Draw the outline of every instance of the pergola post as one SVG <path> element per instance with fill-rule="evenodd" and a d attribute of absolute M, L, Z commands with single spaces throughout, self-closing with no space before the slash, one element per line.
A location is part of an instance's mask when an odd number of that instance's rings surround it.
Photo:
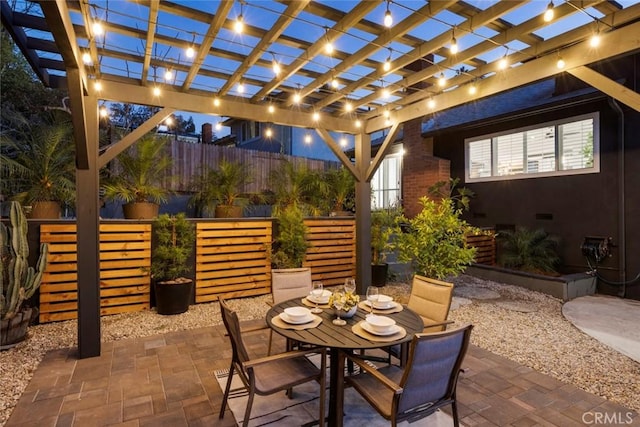
<path fill-rule="evenodd" d="M 370 178 L 367 177 L 367 173 L 371 160 L 371 148 L 370 135 L 363 133 L 355 134 L 355 167 L 358 173 L 356 179 L 356 275 L 357 293 L 364 294 L 371 281 L 371 189 Z"/>
<path fill-rule="evenodd" d="M 84 113 L 87 140 L 83 145 L 87 147 L 88 168 L 76 168 L 76 204 L 77 226 L 77 259 L 78 315 L 78 350 L 80 358 L 99 356 L 101 349 L 100 316 L 100 262 L 99 239 L 99 192 L 98 143 L 99 139 L 98 122 L 98 99 L 94 96 L 85 96 Z"/>

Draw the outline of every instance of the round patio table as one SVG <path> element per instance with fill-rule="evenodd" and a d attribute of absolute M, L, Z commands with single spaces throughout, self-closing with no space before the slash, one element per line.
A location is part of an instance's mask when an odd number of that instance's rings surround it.
<path fill-rule="evenodd" d="M 345 319 L 347 324 L 343 326 L 333 325 L 332 320 L 336 318 L 333 309 L 323 309 L 323 312 L 316 315 L 322 318 L 322 322 L 317 327 L 301 330 L 287 329 L 281 328 L 273 324 L 272 319 L 283 312 L 285 308 L 303 305 L 300 298 L 295 298 L 275 305 L 267 312 L 266 319 L 268 324 L 274 331 L 290 340 L 312 345 L 329 348 L 330 357 L 330 373 L 329 408 L 328 425 L 340 427 L 342 423 L 343 412 L 344 372 L 345 359 L 341 351 L 353 352 L 353 351 L 387 347 L 400 344 L 406 345 L 415 334 L 423 331 L 424 325 L 420 316 L 406 306 L 400 312 L 384 315 L 394 319 L 398 325 L 406 329 L 406 336 L 391 342 L 371 341 L 352 332 L 352 326 L 365 319 L 367 312 L 358 307 L 355 316 Z"/>

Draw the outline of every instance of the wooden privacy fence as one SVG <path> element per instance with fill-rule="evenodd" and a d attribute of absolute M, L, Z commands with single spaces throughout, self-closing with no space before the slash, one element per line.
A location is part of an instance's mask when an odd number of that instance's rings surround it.
<path fill-rule="evenodd" d="M 309 232 L 307 239 L 312 246 L 307 252 L 304 266 L 312 269 L 312 280 L 322 281 L 324 285 L 332 285 L 343 284 L 346 278 L 355 276 L 355 220 L 351 218 L 340 219 L 324 218 L 304 220 Z"/>
<path fill-rule="evenodd" d="M 271 220 L 257 221 L 253 220 L 228 222 L 198 222 L 196 226 L 196 284 L 195 297 L 196 303 L 215 301 L 221 294 L 230 294 L 234 296 L 249 296 L 270 293 L 271 282 L 270 277 L 271 268 L 268 254 L 272 239 L 272 231 L 273 225 Z"/>
<path fill-rule="evenodd" d="M 473 235 L 467 235 L 466 238 L 468 245 L 476 248 L 476 253 L 474 262 L 478 264 L 495 265 L 496 261 L 496 249 L 495 234 L 492 229 L 482 230 L 487 234 Z"/>
<path fill-rule="evenodd" d="M 150 279 L 149 270 L 151 258 L 151 224 L 125 224 L 121 223 L 107 224 L 102 223 L 100 227 L 100 300 L 101 314 L 113 314 L 150 309 Z M 40 229 L 40 241 L 49 245 L 49 253 L 47 265 L 40 288 L 40 322 L 65 320 L 77 318 L 78 295 L 77 268 L 77 243 L 76 224 L 41 224 Z"/>
<path fill-rule="evenodd" d="M 236 220 L 206 220 L 196 222 L 195 265 L 195 303 L 204 303 L 217 300 L 220 295 L 230 294 L 236 297 L 261 295 L 271 293 L 271 270 L 269 252 L 273 239 L 273 220 L 240 219 Z M 100 224 L 100 302 L 102 315 L 150 309 L 151 223 L 118 223 Z M 49 244 L 49 257 L 40 290 L 40 323 L 77 318 L 78 303 L 76 225 L 72 223 L 58 224 L 41 224 L 40 229 L 40 242 Z M 351 218 L 313 218 L 304 221 L 309 229 L 307 237 L 312 246 L 308 251 L 304 265 L 311 268 L 313 280 L 321 280 L 328 286 L 343 284 L 346 277 L 355 277 L 355 220 Z"/>

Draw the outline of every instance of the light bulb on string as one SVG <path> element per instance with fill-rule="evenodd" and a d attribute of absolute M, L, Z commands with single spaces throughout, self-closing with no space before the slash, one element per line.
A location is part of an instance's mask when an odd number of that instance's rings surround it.
<path fill-rule="evenodd" d="M 243 83 L 241 82 L 239 82 L 237 86 L 237 91 L 238 93 L 243 94 L 245 91 L 245 87 Z"/>
<path fill-rule="evenodd" d="M 498 61 L 498 68 L 501 70 L 505 70 L 508 66 L 508 61 L 506 55 Z"/>
<path fill-rule="evenodd" d="M 195 55 L 195 50 L 193 46 L 189 46 L 186 50 L 185 55 L 186 53 L 187 58 L 188 58 L 192 59 Z"/>
<path fill-rule="evenodd" d="M 299 104 L 301 101 L 301 97 L 300 93 L 296 92 L 293 96 L 293 101 L 295 104 Z"/>
<path fill-rule="evenodd" d="M 474 84 L 476 83 L 472 83 L 469 88 L 468 91 L 470 95 L 475 95 L 477 92 L 477 86 Z"/>
<path fill-rule="evenodd" d="M 219 98 L 216 95 L 213 100 L 213 104 L 215 107 L 219 107 L 221 102 Z"/>
<path fill-rule="evenodd" d="M 593 48 L 598 47 L 600 43 L 600 36 L 599 32 L 597 32 L 593 34 L 590 39 L 590 46 Z"/>
<path fill-rule="evenodd" d="M 566 65 L 566 64 L 563 58 L 561 57 L 559 57 L 557 61 L 556 65 L 558 69 L 563 69 Z"/>
<path fill-rule="evenodd" d="M 242 33 L 244 29 L 243 6 L 243 2 L 241 1 L 240 1 L 240 13 L 237 17 L 234 23 L 234 31 L 239 34 L 243 34 Z"/>
<path fill-rule="evenodd" d="M 105 106 L 103 104 L 99 109 L 99 116 L 102 118 L 106 118 L 108 116 L 108 112 Z"/>
<path fill-rule="evenodd" d="M 173 71 L 171 69 L 167 69 L 165 72 L 164 77 L 166 81 L 171 81 L 173 78 Z"/>
<path fill-rule="evenodd" d="M 434 109 L 436 105 L 436 103 L 434 99 L 431 98 L 427 101 L 427 105 L 429 109 Z"/>
<path fill-rule="evenodd" d="M 101 82 L 97 80 L 94 84 L 94 89 L 97 91 L 101 91 L 103 86 Z"/>
<path fill-rule="evenodd" d="M 344 107 L 346 112 L 350 112 L 353 111 L 353 106 L 351 102 L 347 101 Z"/>
<path fill-rule="evenodd" d="M 305 134 L 304 141 L 306 144 L 310 144 L 312 142 L 312 138 L 310 134 L 306 133 L 308 134 Z"/>
<path fill-rule="evenodd" d="M 334 77 L 333 79 L 332 77 L 331 84 L 332 88 L 337 89 L 339 88 L 339 83 L 338 79 Z"/>
<path fill-rule="evenodd" d="M 457 40 L 454 35 L 451 40 L 450 49 L 450 53 L 453 54 L 454 54 L 458 53 L 459 49 L 459 47 L 457 43 Z"/>
<path fill-rule="evenodd" d="M 545 22 L 550 22 L 554 17 L 555 12 L 554 11 L 554 6 L 553 1 L 550 1 L 544 13 L 543 18 Z"/>
<path fill-rule="evenodd" d="M 343 136 L 340 140 L 340 144 L 343 148 L 347 146 L 347 139 L 344 137 Z"/>
<path fill-rule="evenodd" d="M 273 105 L 269 105 L 268 108 L 268 112 L 270 113 L 274 113 L 275 111 L 275 107 Z"/>
<path fill-rule="evenodd" d="M 104 34 L 104 27 L 103 27 L 101 22 L 97 20 L 93 22 L 92 27 L 93 35 L 96 36 L 100 36 Z"/>
<path fill-rule="evenodd" d="M 218 132 L 219 131 L 222 129 L 222 124 L 219 122 L 217 122 L 215 126 L 215 128 Z"/>
<path fill-rule="evenodd" d="M 153 89 L 153 95 L 157 97 L 160 96 L 161 92 L 160 88 L 157 86 L 156 85 Z"/>
<path fill-rule="evenodd" d="M 361 128 L 362 124 L 361 120 L 357 119 L 355 121 L 355 125 L 357 128 Z"/>
<path fill-rule="evenodd" d="M 93 63 L 90 53 L 86 52 L 82 54 L 82 60 L 85 65 L 92 65 Z"/>
<path fill-rule="evenodd" d="M 314 121 L 318 121 L 320 118 L 320 114 L 318 112 L 314 112 L 312 117 Z"/>
<path fill-rule="evenodd" d="M 444 73 L 441 73 L 439 78 L 438 79 L 438 84 L 440 87 L 444 87 L 446 84 L 446 79 L 444 75 Z"/>
<path fill-rule="evenodd" d="M 271 138 L 273 135 L 273 131 L 270 127 L 268 128 L 267 128 L 265 132 L 265 136 L 268 138 Z"/>
<path fill-rule="evenodd" d="M 389 28 L 392 26 L 393 22 L 393 18 L 389 8 L 390 4 L 390 0 L 388 0 L 387 3 L 387 7 L 384 16 L 383 22 L 385 27 Z"/>

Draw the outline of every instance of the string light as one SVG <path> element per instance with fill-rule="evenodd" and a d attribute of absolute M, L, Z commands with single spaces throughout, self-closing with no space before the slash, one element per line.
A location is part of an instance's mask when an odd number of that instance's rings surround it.
<path fill-rule="evenodd" d="M 268 128 L 267 128 L 265 132 L 265 136 L 268 138 L 271 138 L 273 135 L 273 131 L 270 127 Z"/>
<path fill-rule="evenodd" d="M 189 46 L 186 50 L 185 54 L 186 54 L 187 57 L 191 59 L 192 58 L 195 56 L 195 50 L 193 46 Z"/>
<path fill-rule="evenodd" d="M 505 70 L 508 66 L 508 60 L 506 56 L 506 55 L 498 61 L 498 68 L 501 70 Z"/>
<path fill-rule="evenodd" d="M 153 89 L 153 95 L 157 97 L 160 96 L 161 92 L 160 88 L 157 86 L 156 85 Z"/>
<path fill-rule="evenodd" d="M 385 27 L 389 28 L 392 26 L 393 22 L 393 18 L 389 8 L 390 6 L 390 0 L 388 0 L 387 3 L 387 7 L 384 16 L 384 20 L 383 20 Z"/>
<path fill-rule="evenodd" d="M 383 69 L 385 72 L 389 72 L 391 68 L 391 60 L 392 50 L 393 49 L 389 48 L 389 55 L 383 65 Z"/>
<path fill-rule="evenodd" d="M 93 61 L 92 61 L 90 53 L 86 52 L 82 54 L 82 60 L 85 65 L 92 65 Z"/>
<path fill-rule="evenodd" d="M 244 2 L 240 1 L 240 13 L 237 17 L 234 23 L 234 29 L 236 33 L 240 34 L 243 32 L 244 28 L 243 7 L 243 3 Z"/>
<path fill-rule="evenodd" d="M 296 92 L 293 96 L 293 101 L 295 104 L 299 104 L 301 101 L 301 97 L 300 93 Z"/>
<path fill-rule="evenodd" d="M 446 84 L 446 79 L 444 75 L 444 73 L 441 73 L 439 78 L 438 79 L 438 84 L 440 87 L 444 87 Z"/>
<path fill-rule="evenodd" d="M 554 6 L 553 1 L 550 1 L 544 13 L 543 17 L 545 22 L 550 22 L 554 17 L 555 12 L 554 11 Z"/>
<path fill-rule="evenodd" d="M 108 112 L 105 106 L 103 105 L 102 105 L 99 110 L 99 116 L 102 118 L 104 118 L 108 116 Z"/>
<path fill-rule="evenodd" d="M 590 46 L 593 48 L 598 47 L 600 43 L 600 35 L 599 31 L 597 31 L 591 36 L 590 41 Z"/>
<path fill-rule="evenodd" d="M 325 52 L 330 55 L 334 52 L 334 47 L 330 40 L 329 41 L 328 32 L 329 31 L 327 27 L 325 27 L 325 35 L 326 41 L 325 48 Z"/>
<path fill-rule="evenodd" d="M 237 86 L 237 92 L 241 94 L 244 93 L 245 89 L 245 87 L 243 83 L 241 82 L 239 82 Z"/>
<path fill-rule="evenodd" d="M 347 146 L 347 139 L 344 137 L 343 136 L 340 140 L 340 144 L 343 148 Z"/>
<path fill-rule="evenodd" d="M 556 64 L 558 69 L 562 69 L 564 68 L 566 64 L 563 58 L 561 57 L 559 57 Z"/>
<path fill-rule="evenodd" d="M 431 98 L 427 101 L 427 104 L 428 108 L 433 109 L 435 108 L 436 104 L 435 100 Z"/>
<path fill-rule="evenodd" d="M 333 77 L 331 81 L 331 85 L 333 87 L 331 88 L 338 89 L 339 85 L 339 82 L 337 78 Z"/>
<path fill-rule="evenodd" d="M 459 47 L 456 40 L 454 30 L 452 30 L 452 37 L 450 47 L 450 52 L 451 54 L 455 54 L 458 53 L 459 49 Z"/>
<path fill-rule="evenodd" d="M 164 77 L 166 81 L 171 81 L 173 78 L 173 71 L 171 69 L 167 69 L 165 72 Z"/>
<path fill-rule="evenodd" d="M 351 112 L 353 110 L 353 106 L 351 102 L 347 101 L 345 104 L 345 108 L 344 106 L 346 112 Z"/>
<path fill-rule="evenodd" d="M 278 62 L 274 59 L 273 61 L 272 68 L 275 75 L 276 76 L 278 76 L 280 74 L 281 70 L 281 68 Z"/>
<path fill-rule="evenodd" d="M 306 133 L 308 134 L 305 134 L 304 141 L 306 144 L 310 144 L 312 142 L 312 138 L 310 134 Z"/>
<path fill-rule="evenodd" d="M 381 94 L 382 92 L 382 97 L 386 99 L 390 97 L 391 94 L 389 89 L 387 88 L 383 88 Z"/>
<path fill-rule="evenodd" d="M 320 118 L 320 114 L 318 112 L 314 112 L 312 117 L 314 121 L 318 121 Z"/>
<path fill-rule="evenodd" d="M 174 122 L 173 123 L 173 118 L 170 116 L 165 119 L 165 124 L 168 126 L 172 126 Z"/>
<path fill-rule="evenodd" d="M 97 91 L 101 91 L 103 87 L 101 82 L 99 81 L 95 81 L 94 85 L 94 89 Z"/>
<path fill-rule="evenodd" d="M 355 121 L 355 125 L 357 128 L 361 128 L 362 124 L 361 120 L 357 119 Z"/>
<path fill-rule="evenodd" d="M 215 126 L 215 129 L 219 131 L 222 129 L 222 124 L 219 122 L 217 122 Z"/>
<path fill-rule="evenodd" d="M 476 83 L 472 83 L 469 88 L 468 91 L 470 95 L 475 95 L 477 92 L 477 86 L 474 84 Z"/>
<path fill-rule="evenodd" d="M 389 119 L 390 117 L 390 111 L 388 110 L 384 110 L 383 114 L 385 118 Z"/>
<path fill-rule="evenodd" d="M 221 102 L 219 98 L 216 95 L 213 100 L 213 104 L 215 107 L 219 107 Z"/>
<path fill-rule="evenodd" d="M 104 34 L 104 28 L 101 23 L 100 21 L 96 20 L 92 25 L 92 29 L 94 36 L 100 36 Z"/>
<path fill-rule="evenodd" d="M 268 108 L 268 112 L 270 113 L 274 113 L 275 111 L 275 107 L 273 105 L 269 105 Z"/>

